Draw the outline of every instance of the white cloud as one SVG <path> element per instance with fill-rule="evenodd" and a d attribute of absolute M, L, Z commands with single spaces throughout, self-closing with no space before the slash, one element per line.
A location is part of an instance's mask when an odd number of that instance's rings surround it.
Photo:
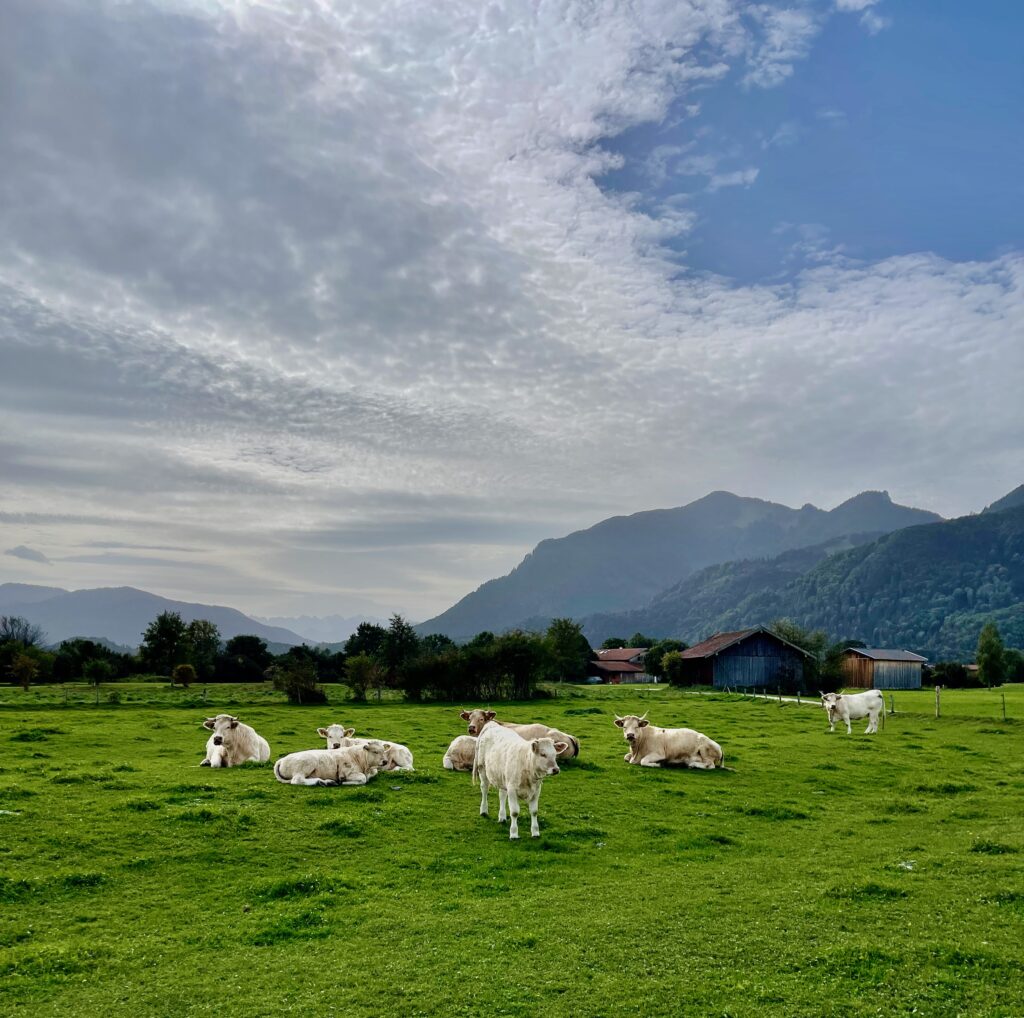
<path fill-rule="evenodd" d="M 657 205 L 600 189 L 595 178 L 615 162 L 602 143 L 627 127 L 658 121 L 709 83 L 778 84 L 808 50 L 825 14 L 719 1 L 519 5 L 356 3 L 335 6 L 15 4 L 0 59 L 25 102 L 0 108 L 0 406 L 0 457 L 9 512 L 0 516 L 5 544 L 46 547 L 72 586 L 126 581 L 178 595 L 215 597 L 272 615 L 319 597 L 325 611 L 365 597 L 422 618 L 515 562 L 533 541 L 616 513 L 683 501 L 719 486 L 796 502 L 833 502 L 861 487 L 889 488 L 947 512 L 985 502 L 1017 483 L 1014 446 L 1023 270 L 1020 255 L 964 266 L 925 255 L 857 266 L 819 243 L 820 265 L 785 287 L 746 286 L 685 273 L 664 243 L 688 231 L 695 217 L 682 194 Z M 723 158 L 670 147 L 650 160 L 651 179 L 695 173 L 712 189 L 753 184 L 757 168 L 722 169 Z M 166 555 L 181 567 L 95 556 L 96 541 L 201 549 Z"/>

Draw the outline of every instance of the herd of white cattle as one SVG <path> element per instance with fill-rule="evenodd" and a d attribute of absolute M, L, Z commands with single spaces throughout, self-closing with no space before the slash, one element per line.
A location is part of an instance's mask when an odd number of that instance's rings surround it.
<path fill-rule="evenodd" d="M 558 760 L 578 757 L 580 746 L 578 738 L 542 723 L 520 724 L 497 720 L 494 710 L 477 709 L 459 712 L 468 732 L 453 739 L 441 760 L 446 770 L 471 772 L 481 791 L 480 814 L 488 817 L 488 790 L 492 785 L 498 790 L 499 822 L 509 821 L 510 839 L 517 839 L 520 800 L 525 800 L 530 812 L 532 837 L 539 837 L 538 806 L 543 779 L 560 773 Z M 413 754 L 406 745 L 381 739 L 355 738 L 355 730 L 337 724 L 316 730 L 327 747 L 291 753 L 276 760 L 272 771 L 280 783 L 309 786 L 364 785 L 381 771 L 413 771 Z M 614 724 L 621 729 L 628 748 L 624 761 L 646 767 L 679 766 L 706 770 L 724 766 L 723 747 L 703 733 L 687 728 L 659 728 L 651 724 L 645 715 L 614 716 Z M 203 727 L 211 732 L 201 766 L 230 767 L 249 762 L 268 762 L 271 753 L 268 741 L 233 715 L 221 714 L 203 720 Z M 877 732 L 879 718 L 885 712 L 882 692 L 871 690 L 860 694 L 821 693 L 821 705 L 828 717 L 830 733 L 839 719 L 851 733 L 851 721 L 868 717 L 867 735 Z"/>

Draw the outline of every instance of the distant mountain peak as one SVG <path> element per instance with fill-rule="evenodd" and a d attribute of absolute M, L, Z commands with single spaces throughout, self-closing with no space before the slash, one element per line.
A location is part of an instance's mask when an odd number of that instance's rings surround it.
<path fill-rule="evenodd" d="M 999 512 L 1008 509 L 1024 506 L 1024 484 L 1022 484 L 984 509 L 985 513 Z"/>

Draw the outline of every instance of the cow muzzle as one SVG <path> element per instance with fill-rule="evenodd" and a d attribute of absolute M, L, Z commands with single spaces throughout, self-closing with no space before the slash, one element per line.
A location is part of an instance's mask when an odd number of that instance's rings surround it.
<path fill-rule="evenodd" d="M 219 746 L 223 745 L 223 737 L 219 735 L 215 735 L 213 739 L 214 746 Z"/>

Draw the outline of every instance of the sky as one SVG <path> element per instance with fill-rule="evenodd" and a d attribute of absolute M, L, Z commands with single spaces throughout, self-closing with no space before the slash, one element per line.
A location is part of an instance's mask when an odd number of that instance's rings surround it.
<path fill-rule="evenodd" d="M 0 580 L 72 587 L 134 585 L 174 598 L 229 604 L 256 614 L 437 614 L 483 581 L 508 571 L 538 542 L 622 513 L 683 504 L 716 489 L 825 509 L 866 488 L 949 516 L 977 511 L 1024 480 L 1024 61 L 1024 4 L 949 0 L 632 0 L 249 2 L 242 0 L 6 0 L 0 21 Z"/>

